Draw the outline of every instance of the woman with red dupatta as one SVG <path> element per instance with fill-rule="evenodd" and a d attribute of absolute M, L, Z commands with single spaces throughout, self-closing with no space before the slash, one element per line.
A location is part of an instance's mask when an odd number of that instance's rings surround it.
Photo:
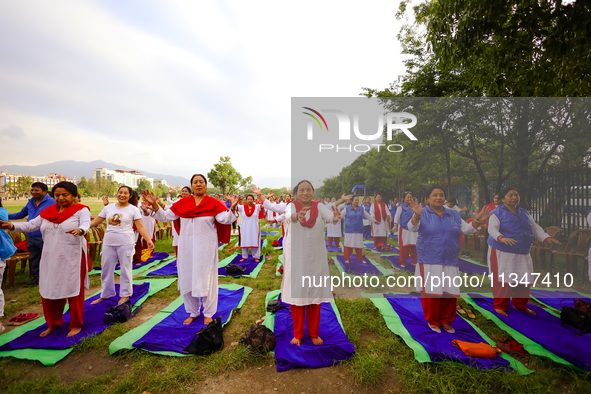
<path fill-rule="evenodd" d="M 244 261 L 248 258 L 250 249 L 255 262 L 259 263 L 261 254 L 261 234 L 260 223 L 258 217 L 259 213 L 262 208 L 262 204 L 255 204 L 253 195 L 250 194 L 246 196 L 246 204 L 237 206 L 237 210 L 242 217 L 240 227 L 240 246 L 242 249 L 242 257 L 241 261 Z"/>
<path fill-rule="evenodd" d="M 376 222 L 371 225 L 372 231 L 372 235 L 374 242 L 374 248 L 376 248 L 380 245 L 386 246 L 387 242 L 388 232 L 390 227 L 389 223 L 391 220 L 391 216 L 390 212 L 387 208 L 386 204 L 382 200 L 381 194 L 377 194 L 375 198 L 375 202 L 371 206 L 370 211 L 370 215 L 375 218 Z"/>
<path fill-rule="evenodd" d="M 70 319 L 68 337 L 80 333 L 83 325 L 84 297 L 84 291 L 89 288 L 88 272 L 92 267 L 91 263 L 87 258 L 87 244 L 83 235 L 88 232 L 91 220 L 90 210 L 85 206 L 74 201 L 77 195 L 77 186 L 70 182 L 60 182 L 52 188 L 52 193 L 56 203 L 42 211 L 40 216 L 28 222 L 9 223 L 0 221 L 0 228 L 14 231 L 31 232 L 41 229 L 44 245 L 40 263 L 40 272 L 39 291 L 42 298 L 43 309 L 48 328 L 39 335 L 44 337 L 63 325 L 63 312 L 66 301 L 69 305 Z"/>
<path fill-rule="evenodd" d="M 222 202 L 206 195 L 207 183 L 206 177 L 200 174 L 194 174 L 191 179 L 191 185 L 194 195 L 182 198 L 167 210 L 159 209 L 158 202 L 159 198 L 152 193 L 143 191 L 144 200 L 151 204 L 155 211 L 154 218 L 165 223 L 173 221 L 179 235 L 177 260 L 178 274 L 178 287 L 183 297 L 186 312 L 190 315 L 183 324 L 190 324 L 200 315 L 201 299 L 204 307 L 204 323 L 209 324 L 217 310 L 218 298 L 218 241 L 228 243 L 230 239 L 231 225 L 236 219 L 236 205 L 238 201 L 237 196 L 229 196 L 231 204 L 231 210 Z"/>

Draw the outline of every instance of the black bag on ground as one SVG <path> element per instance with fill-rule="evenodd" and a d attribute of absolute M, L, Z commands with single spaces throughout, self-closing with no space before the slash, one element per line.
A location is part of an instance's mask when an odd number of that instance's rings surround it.
<path fill-rule="evenodd" d="M 246 269 L 243 267 L 239 266 L 235 264 L 228 264 L 226 267 L 226 273 L 232 275 L 240 274 L 241 273 L 245 272 Z"/>
<path fill-rule="evenodd" d="M 122 323 L 127 321 L 136 315 L 143 306 L 138 306 L 132 314 L 132 305 L 130 299 L 120 304 L 115 306 L 111 306 L 103 316 L 103 323 L 106 324 Z"/>
<path fill-rule="evenodd" d="M 281 309 L 281 302 L 278 300 L 272 300 L 268 302 L 266 310 L 269 312 L 274 313 L 275 313 Z"/>
<path fill-rule="evenodd" d="M 270 329 L 262 325 L 253 325 L 245 332 L 244 336 L 241 340 L 241 342 L 251 347 L 255 351 L 259 353 L 265 353 L 270 351 L 274 349 L 276 345 L 276 342 L 274 334 Z"/>
<path fill-rule="evenodd" d="M 562 310 L 560 316 L 561 322 L 563 326 L 568 326 L 581 331 L 575 335 L 582 335 L 591 332 L 591 315 L 589 315 L 572 307 L 566 306 L 562 306 Z"/>
<path fill-rule="evenodd" d="M 223 349 L 224 345 L 223 334 L 222 317 L 218 315 L 218 317 L 200 330 L 193 338 L 191 342 L 182 352 L 197 355 L 207 355 L 219 350 Z"/>

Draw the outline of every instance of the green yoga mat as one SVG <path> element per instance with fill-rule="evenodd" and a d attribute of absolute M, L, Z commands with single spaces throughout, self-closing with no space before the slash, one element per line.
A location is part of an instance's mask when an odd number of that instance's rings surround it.
<path fill-rule="evenodd" d="M 278 272 L 279 268 L 283 265 L 283 254 L 282 254 L 278 256 L 278 262 L 276 266 L 276 270 L 275 272 L 276 276 L 282 276 L 282 274 Z"/>
<path fill-rule="evenodd" d="M 412 349 L 416 360 L 422 363 L 431 362 L 431 359 L 428 353 L 421 344 L 414 339 L 402 323 L 400 318 L 387 299 L 382 297 L 368 297 L 378 309 L 385 321 L 388 328 L 395 334 L 401 337 L 406 344 Z M 535 372 L 528 369 L 524 365 L 507 354 L 503 353 L 501 356 L 505 359 L 510 362 L 511 367 L 521 375 L 526 375 Z M 496 346 L 495 342 L 493 341 L 483 332 L 469 320 L 463 319 L 467 322 L 492 346 Z M 437 363 L 444 364 L 446 363 L 465 367 L 465 364 L 446 361 Z"/>
<path fill-rule="evenodd" d="M 52 366 L 67 356 L 73 349 L 74 349 L 74 347 L 62 350 L 42 349 L 22 349 L 0 352 L 0 357 L 12 357 L 20 359 L 24 359 L 41 362 L 44 366 Z M 137 301 L 136 306 L 140 305 L 149 297 L 166 288 L 176 281 L 175 277 L 170 279 L 149 279 L 133 281 L 133 284 L 141 284 L 145 282 L 150 283 L 149 291 L 146 295 Z M 0 346 L 13 340 L 20 336 L 26 332 L 37 328 L 45 323 L 45 319 L 41 316 L 40 318 L 16 328 L 8 333 L 0 336 Z M 98 292 L 86 298 L 92 297 L 101 292 Z M 67 312 L 68 305 L 65 309 Z"/>
<path fill-rule="evenodd" d="M 132 345 L 146 334 L 157 324 L 169 316 L 169 314 L 175 311 L 183 302 L 182 295 L 149 320 L 115 340 L 110 344 L 109 349 L 110 354 L 113 354 L 121 350 L 128 349 L 136 349 Z M 218 288 L 224 288 L 230 290 L 238 290 L 244 287 L 244 293 L 242 298 L 236 309 L 240 309 L 243 305 L 246 299 L 253 289 L 252 288 L 235 284 L 220 284 Z M 168 351 L 149 351 L 144 349 L 140 349 L 155 354 L 177 357 L 182 357 L 193 356 L 189 354 L 186 355 Z M 230 316 L 224 325 L 228 324 L 233 316 Z"/>
<path fill-rule="evenodd" d="M 162 263 L 166 263 L 176 258 L 175 256 L 170 256 L 162 260 L 157 260 L 153 262 L 140 267 L 136 268 L 132 270 L 132 275 L 134 276 L 139 274 L 153 267 Z M 88 275 L 92 275 L 99 274 L 103 271 L 94 269 L 88 273 Z M 114 273 L 118 275 L 120 275 L 120 270 L 115 270 Z"/>
<path fill-rule="evenodd" d="M 560 314 L 561 310 L 555 308 L 545 303 L 543 298 L 538 299 L 538 298 L 532 295 L 530 295 L 530 297 L 547 308 L 548 308 L 548 311 L 558 316 L 560 316 Z M 560 291 L 564 291 L 564 289 L 560 289 L 540 288 L 534 288 L 531 290 L 542 290 L 554 292 Z M 581 296 L 587 298 L 591 299 L 591 295 L 583 293 L 579 291 L 577 291 Z"/>

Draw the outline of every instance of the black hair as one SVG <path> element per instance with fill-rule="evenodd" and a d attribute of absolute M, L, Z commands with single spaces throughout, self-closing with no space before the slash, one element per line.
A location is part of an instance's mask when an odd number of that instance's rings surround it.
<path fill-rule="evenodd" d="M 245 196 L 246 200 L 248 197 L 252 197 L 254 201 L 254 196 L 251 194 L 249 194 Z"/>
<path fill-rule="evenodd" d="M 138 201 L 137 196 L 138 196 L 136 192 L 130 187 L 125 185 L 123 185 L 118 188 L 118 192 L 121 188 L 127 188 L 130 196 L 128 202 L 130 204 L 136 206 Z"/>
<path fill-rule="evenodd" d="M 518 192 L 516 188 L 514 187 L 506 187 L 502 189 L 498 197 L 500 198 L 498 199 L 502 201 L 507 194 L 512 190 L 514 190 Z"/>
<path fill-rule="evenodd" d="M 65 181 L 62 181 L 53 186 L 51 193 L 52 195 L 54 194 L 56 189 L 61 188 L 65 189 L 66 190 L 75 197 L 78 195 L 78 191 L 77 187 L 74 183 Z"/>
<path fill-rule="evenodd" d="M 457 199 L 454 197 L 450 197 L 447 201 L 450 203 L 457 204 Z"/>
<path fill-rule="evenodd" d="M 186 186 L 182 188 L 182 190 L 185 189 L 187 189 L 190 194 L 192 194 L 192 191 L 190 186 Z"/>
<path fill-rule="evenodd" d="M 193 179 L 197 176 L 199 176 L 203 178 L 205 182 L 206 186 L 207 184 L 207 180 L 205 176 L 201 174 L 194 174 L 191 178 L 190 184 L 192 185 L 193 183 Z"/>
<path fill-rule="evenodd" d="M 427 192 L 425 196 L 426 201 L 430 196 L 432 192 L 436 189 L 439 189 L 443 191 L 444 195 L 445 198 L 446 194 L 446 193 L 444 188 L 440 186 L 432 186 Z"/>
<path fill-rule="evenodd" d="M 405 199 L 408 194 L 411 194 L 412 197 L 412 192 L 408 191 L 405 191 L 403 194 L 402 200 L 406 200 Z"/>
<path fill-rule="evenodd" d="M 43 192 L 47 192 L 48 191 L 48 187 L 45 183 L 39 182 L 34 182 L 33 184 L 32 182 L 31 188 L 40 188 Z"/>
<path fill-rule="evenodd" d="M 292 195 L 290 193 L 286 193 L 285 196 L 289 195 L 291 199 Z"/>
<path fill-rule="evenodd" d="M 358 195 L 354 195 L 351 200 L 351 201 L 355 199 L 356 197 L 359 201 L 359 196 Z"/>
<path fill-rule="evenodd" d="M 298 189 L 301 184 L 305 182 L 306 183 L 310 184 L 314 193 L 315 190 L 313 186 L 310 181 L 306 180 L 303 180 L 299 182 L 293 190 L 293 193 L 297 195 Z"/>

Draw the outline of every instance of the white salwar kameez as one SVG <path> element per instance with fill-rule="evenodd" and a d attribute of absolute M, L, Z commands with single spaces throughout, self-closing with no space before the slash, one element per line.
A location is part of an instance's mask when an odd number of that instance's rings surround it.
<path fill-rule="evenodd" d="M 237 209 L 242 218 L 240 229 L 240 246 L 242 249 L 242 256 L 244 259 L 248 258 L 250 248 L 252 252 L 253 258 L 258 259 L 261 253 L 260 247 L 261 243 L 261 237 L 260 222 L 258 218 L 262 206 L 260 205 L 254 205 L 254 211 L 251 216 L 246 216 L 244 205 L 238 205 Z"/>
<path fill-rule="evenodd" d="M 400 220 L 403 208 L 399 206 L 396 211 L 394 219 L 394 224 L 396 224 L 400 227 L 398 227 L 399 242 L 400 246 L 416 245 L 418 236 L 419 233 L 406 230 L 400 225 Z"/>
<path fill-rule="evenodd" d="M 389 233 L 388 220 L 391 216 L 389 210 L 387 209 L 387 205 L 384 205 L 384 210 L 387 214 L 385 220 L 381 217 L 377 218 L 375 211 L 375 203 L 372 203 L 370 209 L 370 215 L 380 222 L 379 224 L 375 223 L 375 222 L 371 224 L 372 233 L 372 237 L 387 237 Z"/>
<path fill-rule="evenodd" d="M 530 253 L 526 254 L 518 254 L 505 252 L 489 247 L 487 257 L 489 272 L 493 272 L 491 266 L 491 253 L 495 252 L 497 259 L 498 277 L 499 281 L 507 284 L 521 282 L 533 284 L 535 278 L 533 275 L 533 262 Z M 496 215 L 492 214 L 488 220 L 488 231 L 490 236 L 497 240 L 500 235 L 500 221 Z M 529 214 L 527 215 L 531 221 L 534 238 L 543 242 L 545 239 L 551 237 L 537 224 Z"/>
<path fill-rule="evenodd" d="M 31 232 L 41 229 L 44 245 L 41 257 L 39 271 L 39 292 L 43 298 L 53 300 L 75 297 L 79 295 L 81 286 L 80 281 L 81 258 L 87 256 L 87 245 L 85 237 L 81 235 L 76 237 L 66 231 L 74 229 L 82 229 L 85 235 L 89 230 L 91 219 L 90 211 L 85 208 L 78 211 L 61 223 L 53 223 L 39 216 L 29 222 L 12 222 L 15 232 Z M 85 289 L 89 289 L 89 281 L 87 271 L 84 282 Z"/>
<path fill-rule="evenodd" d="M 424 291 L 427 295 L 443 296 L 444 295 L 460 297 L 460 287 L 453 284 L 454 282 L 453 278 L 457 277 L 461 277 L 460 271 L 458 266 L 445 265 L 441 264 L 425 264 L 417 263 L 415 270 L 415 276 L 423 278 L 423 281 L 419 280 L 416 281 L 416 291 L 420 292 Z M 468 235 L 473 234 L 479 230 L 472 225 L 461 220 L 461 233 Z M 408 230 L 414 232 L 418 232 L 420 227 L 420 222 L 414 226 L 411 219 L 408 223 Z M 432 284 L 432 277 L 437 277 L 440 279 L 438 286 Z M 440 280 L 448 276 L 452 280 Z M 453 241 L 459 243 L 459 238 Z"/>
<path fill-rule="evenodd" d="M 339 223 L 333 224 L 331 219 L 330 221 L 326 223 L 327 233 L 327 237 L 336 237 L 338 238 L 343 237 L 341 225 L 340 221 Z M 332 202 L 326 205 L 326 206 L 329 210 L 333 210 L 331 209 L 336 206 L 336 203 Z M 345 202 L 337 207 L 337 209 L 341 210 L 346 206 Z"/>
<path fill-rule="evenodd" d="M 218 294 L 218 240 L 215 221 L 224 224 L 230 224 L 236 220 L 236 215 L 229 210 L 220 213 L 215 216 L 205 216 L 193 218 L 180 218 L 181 224 L 181 230 L 178 239 L 178 253 L 177 257 L 178 277 L 178 287 L 183 297 L 186 311 L 194 318 L 200 315 L 201 302 L 199 298 L 203 298 L 204 308 L 204 316 L 210 318 L 217 312 Z M 170 222 L 179 218 L 173 211 L 160 209 L 154 214 L 155 219 L 164 222 Z"/>
<path fill-rule="evenodd" d="M 344 246 L 357 249 L 363 249 L 364 245 L 363 244 L 363 233 L 351 233 L 345 232 L 344 239 Z M 364 223 L 366 219 L 368 223 L 375 223 L 375 218 L 369 214 L 360 204 L 357 209 L 363 210 L 364 218 Z M 341 216 L 343 220 L 346 218 L 346 208 L 341 210 Z M 338 223 L 339 228 L 341 223 Z"/>

